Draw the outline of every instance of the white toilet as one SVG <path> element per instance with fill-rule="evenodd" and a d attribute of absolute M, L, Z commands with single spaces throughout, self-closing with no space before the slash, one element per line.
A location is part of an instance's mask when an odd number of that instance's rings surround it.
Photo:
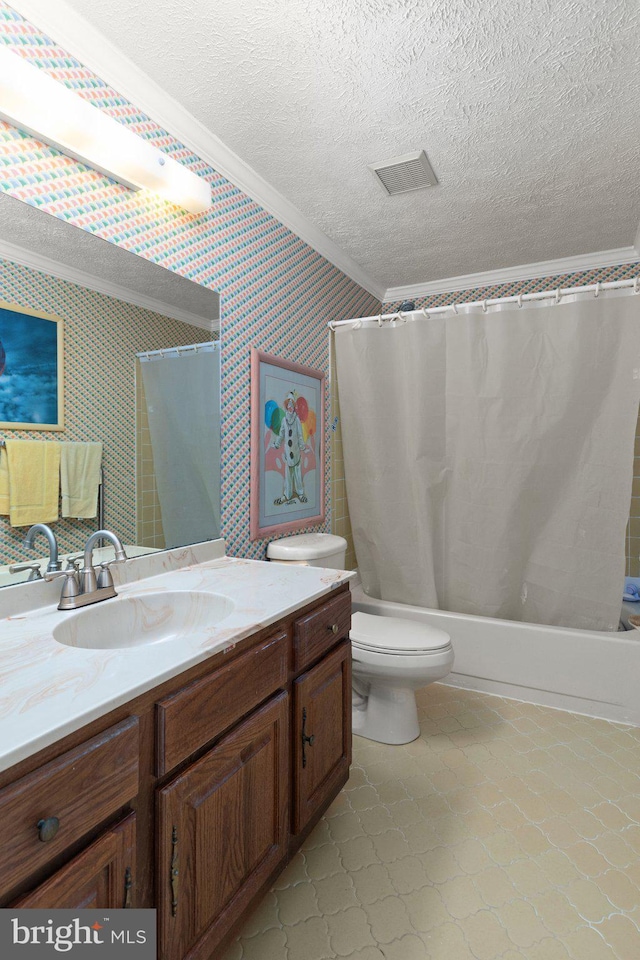
<path fill-rule="evenodd" d="M 353 678 L 353 733 L 381 743 L 398 744 L 411 742 L 420 735 L 415 696 L 416 690 L 442 678 L 452 670 L 454 655 L 449 635 L 440 629 L 410 620 L 372 615 L 356 611 L 352 616 L 351 630 Z M 288 537 L 269 543 L 267 555 L 270 560 L 340 569 L 344 569 L 346 541 L 336 535 L 314 533 Z"/>

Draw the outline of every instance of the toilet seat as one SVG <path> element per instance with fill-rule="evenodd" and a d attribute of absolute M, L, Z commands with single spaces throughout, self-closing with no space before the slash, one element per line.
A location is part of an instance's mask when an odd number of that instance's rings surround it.
<path fill-rule="evenodd" d="M 451 645 L 449 635 L 441 629 L 409 620 L 368 614 L 358 611 L 353 614 L 350 635 L 354 647 L 367 651 L 391 654 L 397 656 L 424 656 L 436 651 L 440 652 Z"/>

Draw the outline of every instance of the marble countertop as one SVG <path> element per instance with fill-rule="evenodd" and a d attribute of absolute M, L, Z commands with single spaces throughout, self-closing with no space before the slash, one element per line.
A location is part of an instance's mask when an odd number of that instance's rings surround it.
<path fill-rule="evenodd" d="M 64 645 L 53 639 L 52 629 L 64 619 L 78 612 L 62 612 L 50 604 L 28 612 L 14 612 L 0 621 L 0 771 L 7 768 L 216 653 L 232 648 L 241 640 L 349 581 L 353 574 L 343 571 L 223 557 L 189 565 L 116 586 L 120 597 L 143 595 L 148 592 L 203 591 L 222 595 L 234 601 L 234 610 L 215 626 L 190 632 L 188 636 L 128 648 L 108 649 L 86 649 Z M 109 604 L 118 603 L 117 598 L 85 609 L 103 608 L 105 617 L 109 617 Z"/>

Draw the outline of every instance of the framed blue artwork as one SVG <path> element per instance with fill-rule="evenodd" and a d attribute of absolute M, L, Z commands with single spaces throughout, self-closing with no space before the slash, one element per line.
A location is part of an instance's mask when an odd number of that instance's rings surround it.
<path fill-rule="evenodd" d="M 0 301 L 0 429 L 64 430 L 63 365 L 63 323 L 61 318 Z"/>

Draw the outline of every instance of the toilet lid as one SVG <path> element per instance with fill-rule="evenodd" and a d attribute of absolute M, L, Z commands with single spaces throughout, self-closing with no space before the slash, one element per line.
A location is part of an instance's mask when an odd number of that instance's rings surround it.
<path fill-rule="evenodd" d="M 356 611 L 352 616 L 350 638 L 357 646 L 368 649 L 396 653 L 417 653 L 438 650 L 450 645 L 450 636 L 441 629 L 414 621 L 404 619 L 372 615 Z"/>

